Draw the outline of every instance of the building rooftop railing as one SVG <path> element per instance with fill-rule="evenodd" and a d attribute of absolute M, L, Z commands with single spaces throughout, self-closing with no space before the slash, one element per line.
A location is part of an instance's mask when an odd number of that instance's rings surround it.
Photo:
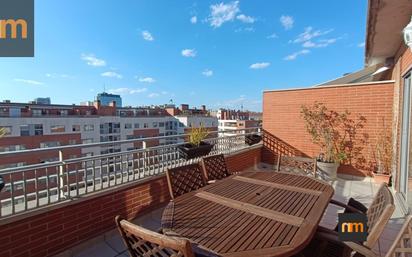
<path fill-rule="evenodd" d="M 148 147 L 148 143 L 168 139 L 187 139 L 189 134 L 176 135 L 144 138 L 116 141 L 32 149 L 0 153 L 0 158 L 15 155 L 47 151 L 59 151 L 59 160 L 50 162 L 10 168 L 0 170 L 0 175 L 4 178 L 5 186 L 0 195 L 0 218 L 15 215 L 46 206 L 90 195 L 92 193 L 161 174 L 168 168 L 191 163 L 197 162 L 199 158 L 188 160 L 183 159 L 180 155 L 178 147 L 187 142 L 159 145 Z M 234 130 L 226 131 L 211 131 L 206 141 L 214 145 L 209 155 L 218 154 L 227 154 L 250 147 L 245 142 L 245 136 L 252 134 L 261 134 L 261 130 L 258 126 L 254 128 L 238 129 L 237 133 L 233 134 Z M 79 148 L 85 148 L 126 144 L 139 143 L 143 147 L 130 150 L 77 158 L 65 159 L 63 155 L 63 150 Z"/>

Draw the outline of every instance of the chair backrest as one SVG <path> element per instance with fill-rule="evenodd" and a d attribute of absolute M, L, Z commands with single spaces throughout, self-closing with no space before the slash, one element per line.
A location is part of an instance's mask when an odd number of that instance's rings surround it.
<path fill-rule="evenodd" d="M 386 257 L 397 257 L 401 256 L 404 257 L 408 256 L 412 256 L 412 216 L 410 215 L 405 218 L 405 220 L 404 224 L 388 252 L 387 251 Z"/>
<path fill-rule="evenodd" d="M 377 193 L 374 198 L 366 213 L 368 221 L 368 234 L 367 241 L 363 243 L 371 249 L 379 238 L 385 226 L 393 213 L 395 208 L 393 196 L 388 187 L 384 182 L 379 188 Z"/>
<path fill-rule="evenodd" d="M 297 157 L 285 156 L 279 155 L 278 158 L 277 165 L 277 169 L 275 170 L 279 171 L 298 174 L 316 177 L 317 170 L 316 159 L 309 158 L 305 157 Z"/>
<path fill-rule="evenodd" d="M 154 232 L 138 226 L 123 219 L 119 216 L 115 216 L 115 221 L 118 229 L 129 252 L 132 257 L 139 257 L 143 256 L 148 257 L 166 256 L 175 257 L 195 257 L 190 242 L 186 239 L 171 237 Z"/>
<path fill-rule="evenodd" d="M 172 199 L 189 192 L 194 191 L 206 185 L 206 181 L 204 177 L 199 164 L 193 164 L 167 169 L 166 173 L 167 177 L 170 194 Z"/>
<path fill-rule="evenodd" d="M 205 176 L 207 180 L 217 180 L 222 179 L 230 175 L 227 168 L 225 159 L 223 154 L 218 154 L 220 155 L 215 155 L 202 158 L 201 162 L 204 173 Z"/>

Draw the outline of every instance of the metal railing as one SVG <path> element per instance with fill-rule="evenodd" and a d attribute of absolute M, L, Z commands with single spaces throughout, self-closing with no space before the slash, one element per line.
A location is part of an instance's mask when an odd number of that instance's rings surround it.
<path fill-rule="evenodd" d="M 163 173 L 168 168 L 200 161 L 199 158 L 188 160 L 181 158 L 178 147 L 186 142 L 152 146 L 148 147 L 149 143 L 157 143 L 164 139 L 178 139 L 182 141 L 187 138 L 188 134 L 167 136 L 153 137 L 116 141 L 54 147 L 22 150 L 18 151 L 0 153 L 0 158 L 22 154 L 50 151 L 57 151 L 60 159 L 56 161 L 0 170 L 0 174 L 5 182 L 5 187 L 0 193 L 0 217 L 6 217 L 60 202 L 72 200 L 92 193 L 146 178 Z M 245 143 L 245 137 L 250 134 L 262 133 L 259 127 L 226 131 L 216 131 L 210 132 L 209 137 L 206 141 L 214 145 L 209 155 L 220 154 L 227 154 L 250 147 Z M 101 147 L 112 147 L 116 145 L 129 144 L 136 143 L 142 144 L 140 148 L 124 151 L 70 159 L 64 159 L 63 150 L 80 148 Z"/>

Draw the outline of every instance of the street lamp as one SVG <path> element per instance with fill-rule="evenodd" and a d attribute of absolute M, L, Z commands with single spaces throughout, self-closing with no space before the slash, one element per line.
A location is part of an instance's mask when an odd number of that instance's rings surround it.
<path fill-rule="evenodd" d="M 411 22 L 405 27 L 403 31 L 404 39 L 405 44 L 408 45 L 409 48 L 412 48 L 412 19 L 411 17 Z"/>

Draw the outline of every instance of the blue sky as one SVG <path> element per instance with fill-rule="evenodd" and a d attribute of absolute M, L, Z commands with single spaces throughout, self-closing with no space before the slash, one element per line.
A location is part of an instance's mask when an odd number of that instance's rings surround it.
<path fill-rule="evenodd" d="M 128 0 L 35 0 L 35 58 L 0 58 L 0 99 L 9 99 L 13 101 L 26 102 L 36 97 L 50 96 L 53 103 L 71 104 L 94 99 L 95 95 L 106 87 L 106 91 L 122 94 L 124 104 L 133 106 L 168 103 L 171 98 L 176 104 L 185 103 L 198 106 L 205 103 L 209 108 L 239 108 L 242 103 L 245 109 L 261 110 L 262 90 L 310 86 L 362 68 L 363 62 L 367 0 L 327 1 L 303 1 L 299 0 L 279 1 L 255 0 L 226 1 Z"/>

